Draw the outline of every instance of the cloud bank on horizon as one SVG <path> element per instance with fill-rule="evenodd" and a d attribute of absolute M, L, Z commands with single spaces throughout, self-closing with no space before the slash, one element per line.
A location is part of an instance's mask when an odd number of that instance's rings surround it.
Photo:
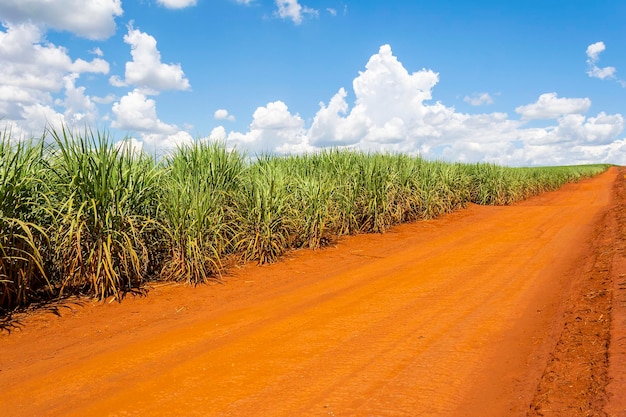
<path fill-rule="evenodd" d="M 312 152 L 328 147 L 419 154 L 425 157 L 467 162 L 483 161 L 511 165 L 547 165 L 607 162 L 626 165 L 626 144 L 624 118 L 621 113 L 591 112 L 592 99 L 588 97 L 560 97 L 556 91 L 543 91 L 533 102 L 519 103 L 512 114 L 505 112 L 463 112 L 438 100 L 435 89 L 440 83 L 440 74 L 432 69 L 408 70 L 389 44 L 384 43 L 368 58 L 349 88 L 341 85 L 309 118 L 289 109 L 289 103 L 278 99 L 257 106 L 246 129 L 227 129 L 228 124 L 247 118 L 233 113 L 225 105 L 206 110 L 206 119 L 220 123 L 211 129 L 208 138 L 224 141 L 251 154 L 269 152 L 282 154 Z M 108 60 L 98 43 L 112 38 L 120 26 L 116 22 L 124 13 L 121 0 L 5 0 L 0 3 L 0 63 L 0 120 L 13 135 L 27 137 L 41 133 L 47 126 L 58 129 L 63 126 L 113 129 L 133 136 L 135 144 L 149 150 L 167 150 L 194 140 L 194 127 L 191 123 L 175 124 L 157 112 L 157 103 L 165 93 L 194 94 L 194 80 L 186 70 L 186 62 L 167 62 L 155 35 L 142 31 L 142 23 L 136 19 L 127 21 L 122 39 L 128 60 L 123 64 Z M 271 12 L 261 17 L 269 25 L 285 22 L 296 30 L 310 22 L 349 13 L 347 7 L 312 8 L 296 0 L 273 0 Z M 614 66 L 600 66 L 601 56 L 608 49 L 603 41 L 581 46 L 581 53 L 586 52 L 587 77 L 624 87 Z M 84 58 L 72 58 L 73 51 L 48 39 L 50 33 L 80 37 L 89 50 L 78 51 Z M 500 94 L 482 91 L 460 96 L 474 111 L 497 102 Z M 155 0 L 154 6 L 176 13 L 199 6 L 197 0 Z M 223 0 L 235 8 L 260 9 L 259 0 Z M 98 93 L 89 91 L 92 82 L 99 82 Z M 67 13 L 79 7 L 82 13 Z"/>

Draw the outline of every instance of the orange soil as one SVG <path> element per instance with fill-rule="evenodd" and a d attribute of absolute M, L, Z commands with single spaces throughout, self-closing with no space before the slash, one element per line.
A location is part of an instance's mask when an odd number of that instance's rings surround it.
<path fill-rule="evenodd" d="M 613 168 L 605 174 L 508 207 L 471 207 L 436 220 L 399 226 L 383 235 L 363 235 L 341 239 L 335 246 L 319 251 L 296 251 L 272 266 L 240 268 L 225 278 L 224 284 L 195 287 L 165 285 L 152 288 L 147 297 L 129 297 L 121 303 L 76 302 L 60 305 L 57 315 L 40 311 L 19 317 L 12 331 L 0 335 L 0 414 L 8 416 L 129 416 L 134 415 L 215 416 L 427 416 L 626 415 L 625 387 L 626 343 L 610 343 L 609 334 L 624 340 L 626 317 L 624 232 L 626 221 L 617 207 L 625 208 L 624 171 Z"/>

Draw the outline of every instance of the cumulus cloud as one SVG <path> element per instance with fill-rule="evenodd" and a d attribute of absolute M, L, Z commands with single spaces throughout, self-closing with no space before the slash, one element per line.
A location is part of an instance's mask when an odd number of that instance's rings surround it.
<path fill-rule="evenodd" d="M 15 24 L 23 23 L 41 25 L 59 30 L 68 31 L 89 39 L 100 40 L 108 38 L 115 33 L 115 18 L 123 14 L 121 0 L 57 0 L 53 1 L 45 0 L 2 0 L 0 4 L 0 15 L 3 21 Z"/>
<path fill-rule="evenodd" d="M 83 85 L 77 87 L 75 83 L 79 74 L 71 74 L 64 77 L 65 91 L 65 99 L 59 100 L 57 104 L 62 105 L 64 109 L 65 122 L 72 126 L 80 124 L 87 126 L 92 126 L 97 123 L 98 115 L 98 111 L 96 105 L 89 95 L 85 94 L 86 89 Z"/>
<path fill-rule="evenodd" d="M 115 87 L 127 87 L 128 85 L 125 81 L 118 76 L 116 75 L 114 75 L 110 77 L 109 80 L 110 85 L 114 86 Z"/>
<path fill-rule="evenodd" d="M 99 118 L 98 105 L 110 104 L 117 99 L 111 94 L 101 97 L 92 97 L 80 82 L 81 74 L 109 74 L 109 65 L 99 47 L 88 51 L 94 56 L 92 60 L 77 59 L 73 60 L 66 48 L 52 44 L 45 39 L 45 26 L 32 23 L 4 23 L 5 31 L 0 31 L 0 92 L 0 118 L 3 128 L 10 129 L 16 137 L 38 135 L 47 127 L 59 128 L 64 125 L 81 127 L 97 125 L 99 121 L 109 120 L 109 115 Z M 188 89 L 189 85 L 179 65 L 163 65 L 154 38 L 130 27 L 124 40 L 132 46 L 133 61 L 126 65 L 126 78 L 111 77 L 111 83 L 120 86 L 133 85 L 137 88 L 115 102 L 112 107 L 113 120 L 111 124 L 113 128 L 136 132 L 147 149 L 165 149 L 192 140 L 190 134 L 174 125 L 163 122 L 157 117 L 155 101 L 145 97 L 148 92 L 154 93 L 166 89 Z"/>
<path fill-rule="evenodd" d="M 604 51 L 606 47 L 604 43 L 600 41 L 595 43 L 588 46 L 586 52 L 588 59 L 587 58 L 588 69 L 587 73 L 589 77 L 601 79 L 610 79 L 615 78 L 616 68 L 609 66 L 602 68 L 598 67 L 597 65 L 599 58 L 600 53 Z"/>
<path fill-rule="evenodd" d="M 620 115 L 608 115 L 602 112 L 595 117 L 586 118 L 583 114 L 572 114 L 566 115 L 558 119 L 557 125 L 544 129 L 535 129 L 533 135 L 526 136 L 526 144 L 530 146 L 560 145 L 564 147 L 568 146 L 597 144 L 598 145 L 605 145 L 615 140 L 624 128 L 624 118 Z"/>
<path fill-rule="evenodd" d="M 209 140 L 226 141 L 227 137 L 226 129 L 222 126 L 218 126 L 212 130 L 208 138 Z"/>
<path fill-rule="evenodd" d="M 568 164 L 598 162 L 626 163 L 626 155 L 618 152 L 626 147 L 619 139 L 625 127 L 621 114 L 611 115 L 603 113 L 589 117 L 583 114 L 590 108 L 591 102 L 588 98 L 559 98 L 556 93 L 542 94 L 536 102 L 518 107 L 519 120 L 512 119 L 505 113 L 466 114 L 458 112 L 453 108 L 432 100 L 434 88 L 439 81 L 438 73 L 428 69 L 410 72 L 398 61 L 388 45 L 384 45 L 368 61 L 364 69 L 353 81 L 354 103 L 348 103 L 348 91 L 343 87 L 326 103 L 320 103 L 320 108 L 308 128 L 300 116 L 291 112 L 285 103 L 280 101 L 272 102 L 256 110 L 248 132 L 226 132 L 222 125 L 211 134 L 220 138 L 226 137 L 229 144 L 255 153 L 271 151 L 276 153 L 309 152 L 329 146 L 370 151 L 404 152 L 422 155 L 426 157 L 468 162 L 484 161 L 510 165 Z M 536 119 L 554 120 L 547 127 L 529 127 L 528 122 Z"/>
<path fill-rule="evenodd" d="M 64 47 L 59 47 L 44 40 L 43 34 L 40 28 L 31 24 L 6 24 L 6 32 L 0 31 L 0 61 L 4 63 L 0 67 L 1 83 L 35 90 L 56 91 L 62 86 L 63 78 L 68 72 L 83 73 L 97 73 L 106 74 L 109 70 L 109 64 L 100 58 L 96 58 L 88 62 L 81 59 L 73 61 Z"/>
<path fill-rule="evenodd" d="M 588 58 L 592 64 L 596 63 L 599 59 L 599 54 L 604 51 L 606 47 L 604 43 L 600 41 L 595 43 L 588 46 L 586 52 Z"/>
<path fill-rule="evenodd" d="M 22 112 L 23 119 L 18 122 L 11 121 L 15 130 L 12 130 L 12 134 L 18 132 L 15 136 L 20 137 L 38 136 L 42 134 L 44 128 L 51 128 L 58 131 L 63 127 L 68 125 L 64 115 L 56 111 L 52 106 L 39 103 L 33 103 L 35 104 L 23 105 Z"/>
<path fill-rule="evenodd" d="M 424 101 L 431 100 L 431 90 L 438 81 L 438 73 L 425 69 L 409 74 L 393 54 L 389 45 L 383 45 L 378 53 L 372 56 L 366 65 L 366 69 L 352 82 L 356 98 L 355 106 L 350 111 L 346 101 L 347 93 L 343 88 L 331 99 L 328 106 L 322 105 L 313 122 L 310 134 L 311 143 L 318 146 L 354 145 L 358 142 L 370 143 L 371 145 L 400 143 L 408 136 L 420 136 L 437 135 L 432 124 L 445 123 L 452 111 L 438 103 L 432 106 L 423 106 Z M 429 120 L 431 124 L 423 121 Z"/>
<path fill-rule="evenodd" d="M 183 145 L 193 143 L 194 139 L 187 131 L 182 130 L 178 130 L 173 133 L 162 133 L 158 132 L 152 133 L 145 133 L 141 134 L 141 138 L 144 148 L 149 152 L 160 152 L 167 153 Z"/>
<path fill-rule="evenodd" d="M 581 155 L 581 159 L 588 163 L 617 163 L 621 165 L 626 165 L 626 139 L 621 139 L 602 146 L 579 146 L 574 150 Z"/>
<path fill-rule="evenodd" d="M 235 117 L 228 112 L 227 110 L 223 109 L 217 109 L 214 114 L 214 118 L 218 120 L 222 120 L 235 121 Z"/>
<path fill-rule="evenodd" d="M 112 123 L 112 127 L 125 130 L 143 132 L 174 133 L 178 128 L 174 125 L 167 125 L 157 118 L 155 99 L 149 99 L 140 91 L 136 89 L 130 92 L 113 105 L 112 109 L 116 118 Z"/>
<path fill-rule="evenodd" d="M 256 154 L 268 152 L 284 153 L 309 151 L 315 149 L 307 145 L 306 133 L 303 119 L 297 114 L 291 114 L 286 104 L 281 101 L 269 102 L 266 106 L 257 108 L 253 115 L 253 119 L 248 133 L 230 132 L 227 137 L 229 144 Z"/>
<path fill-rule="evenodd" d="M 109 63 L 102 59 L 97 58 L 90 61 L 86 61 L 79 59 L 73 62 L 69 69 L 75 73 L 96 73 L 107 74 L 109 71 Z"/>
<path fill-rule="evenodd" d="M 131 51 L 132 61 L 127 62 L 125 68 L 125 81 L 117 76 L 110 77 L 110 83 L 114 86 L 120 86 L 133 85 L 153 94 L 158 94 L 158 92 L 165 90 L 190 90 L 190 84 L 185 75 L 180 64 L 165 64 L 161 62 L 161 55 L 157 47 L 157 43 L 155 38 L 129 25 L 128 32 L 124 37 L 124 42 L 131 46 Z"/>
<path fill-rule="evenodd" d="M 133 137 L 128 137 L 118 141 L 114 143 L 115 148 L 120 150 L 122 152 L 129 152 L 134 155 L 140 155 L 143 149 L 143 142 Z"/>
<path fill-rule="evenodd" d="M 299 4 L 298 0 L 275 0 L 275 4 L 277 8 L 276 14 L 283 19 L 290 19 L 297 25 L 301 24 L 305 16 L 309 15 L 312 16 L 317 16 L 319 13 L 319 11 Z"/>
<path fill-rule="evenodd" d="M 531 120 L 534 119 L 554 119 L 566 114 L 577 114 L 586 112 L 592 104 L 590 98 L 558 98 L 555 92 L 540 95 L 538 101 L 534 103 L 517 107 L 516 112 L 520 114 L 523 119 Z"/>
<path fill-rule="evenodd" d="M 494 101 L 492 97 L 487 93 L 476 93 L 471 96 L 466 96 L 464 99 L 465 102 L 470 104 L 473 106 L 479 106 L 484 105 L 493 104 Z"/>
<path fill-rule="evenodd" d="M 365 69 L 352 83 L 356 99 L 352 107 L 347 103 L 348 92 L 342 87 L 330 100 L 328 104 L 320 103 L 320 109 L 315 116 L 310 127 L 306 129 L 301 118 L 288 112 L 287 106 L 281 102 L 270 103 L 267 107 L 257 109 L 250 131 L 246 133 L 231 132 L 228 136 L 229 142 L 234 140 L 239 147 L 287 152 L 298 152 L 330 146 L 343 147 L 373 151 L 392 151 L 416 153 L 436 157 L 455 155 L 470 160 L 479 154 L 484 158 L 486 152 L 497 153 L 494 143 L 503 144 L 505 149 L 514 146 L 509 143 L 518 137 L 516 130 L 520 122 L 507 120 L 506 114 L 499 113 L 471 116 L 459 113 L 439 102 L 428 104 L 432 97 L 432 89 L 438 82 L 438 73 L 425 69 L 409 73 L 392 53 L 389 45 L 383 45 L 378 52 L 370 58 Z M 466 140 L 466 146 L 452 145 L 461 140 Z"/>
<path fill-rule="evenodd" d="M 3 125 L 10 125 L 14 133 L 20 131 L 27 135 L 40 134 L 46 126 L 62 121 L 67 123 L 90 122 L 96 120 L 97 112 L 94 103 L 85 92 L 85 87 L 76 85 L 81 74 L 108 74 L 109 64 L 99 57 L 87 62 L 81 59 L 73 60 L 66 49 L 46 41 L 42 27 L 31 23 L 5 23 L 5 31 L 0 31 L 0 75 L 0 117 Z M 66 108 L 57 112 L 54 106 Z M 64 92 L 65 98 L 59 97 Z"/>
<path fill-rule="evenodd" d="M 157 0 L 157 3 L 167 8 L 174 9 L 180 9 L 192 6 L 194 6 L 197 4 L 197 0 Z"/>
<path fill-rule="evenodd" d="M 602 112 L 595 117 L 586 118 L 581 115 L 568 115 L 559 120 L 559 125 L 556 131 L 557 135 L 571 142 L 575 142 L 578 144 L 600 144 L 604 145 L 609 143 L 616 139 L 619 134 L 624 130 L 624 119 L 620 114 L 614 115 L 608 115 Z"/>
<path fill-rule="evenodd" d="M 185 131 L 180 129 L 176 125 L 164 123 L 157 117 L 156 104 L 155 100 L 147 98 L 145 94 L 137 89 L 135 89 L 113 104 L 112 110 L 115 117 L 110 126 L 114 128 L 139 133 L 144 146 L 152 150 L 161 149 L 166 150 L 174 148 L 183 143 L 188 143 L 194 139 Z"/>

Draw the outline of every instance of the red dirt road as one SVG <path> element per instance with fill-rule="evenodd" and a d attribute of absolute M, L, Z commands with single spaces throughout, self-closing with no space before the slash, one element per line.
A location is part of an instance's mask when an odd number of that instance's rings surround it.
<path fill-rule="evenodd" d="M 19 329 L 0 335 L 0 415 L 11 416 L 446 416 L 603 415 L 626 416 L 625 400 L 620 397 L 623 353 L 618 343 L 610 345 L 617 364 L 609 366 L 609 334 L 614 294 L 621 295 L 618 282 L 611 279 L 623 264 L 614 241 L 625 237 L 617 231 L 615 186 L 626 173 L 613 168 L 605 174 L 508 207 L 470 207 L 437 220 L 403 225 L 383 235 L 364 235 L 342 239 L 336 246 L 318 251 L 298 251 L 269 267 L 245 266 L 224 279 L 226 284 L 196 287 L 162 286 L 151 289 L 147 297 L 130 297 L 121 303 L 66 304 L 57 315 L 39 312 L 20 318 Z M 579 381 L 566 375 L 571 363 L 586 365 L 577 375 L 591 374 Z M 577 327 L 587 338 L 571 348 Z M 600 304 L 578 309 L 581 301 Z"/>

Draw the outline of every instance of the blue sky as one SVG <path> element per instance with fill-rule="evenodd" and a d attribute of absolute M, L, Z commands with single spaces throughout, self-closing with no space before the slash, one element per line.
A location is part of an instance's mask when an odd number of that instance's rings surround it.
<path fill-rule="evenodd" d="M 626 165 L 626 136 L 623 105 L 626 87 L 626 1 L 504 1 L 196 0 L 0 0 L 0 122 L 17 137 L 39 136 L 46 126 L 90 127 L 109 131 L 115 140 L 131 137 L 135 146 L 162 153 L 184 142 L 207 139 L 222 140 L 252 154 L 263 152 L 288 153 L 313 152 L 328 146 L 374 151 L 407 152 L 430 158 L 469 162 L 486 161 L 509 165 L 541 165 L 607 162 Z"/>

